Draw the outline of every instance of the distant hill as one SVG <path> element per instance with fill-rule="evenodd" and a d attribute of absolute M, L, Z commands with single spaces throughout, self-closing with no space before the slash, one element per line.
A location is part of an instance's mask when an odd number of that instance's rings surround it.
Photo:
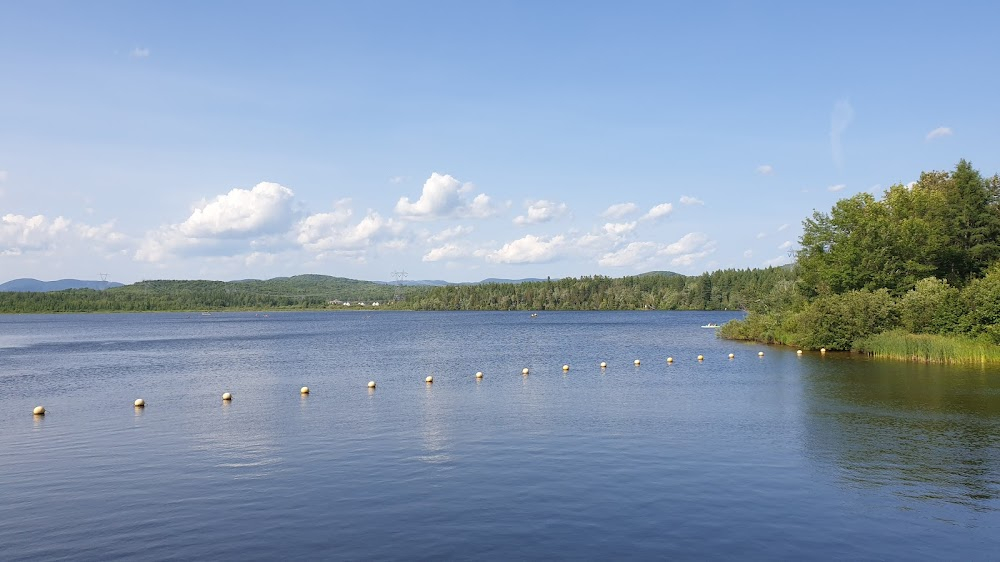
<path fill-rule="evenodd" d="M 95 281 L 72 279 L 63 279 L 55 281 L 42 281 L 31 278 L 23 278 L 13 280 L 0 284 L 0 291 L 5 292 L 45 292 L 60 291 L 70 289 L 85 289 L 102 290 L 124 286 L 120 283 L 103 281 Z"/>
<path fill-rule="evenodd" d="M 643 273 L 637 275 L 638 277 L 655 276 L 673 277 L 678 276 L 683 276 L 683 275 L 675 272 L 669 271 L 652 271 Z"/>

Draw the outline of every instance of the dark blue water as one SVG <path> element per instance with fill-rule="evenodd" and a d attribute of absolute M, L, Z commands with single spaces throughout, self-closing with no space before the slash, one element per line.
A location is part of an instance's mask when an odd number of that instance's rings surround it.
<path fill-rule="evenodd" d="M 1000 375 L 991 370 L 936 367 L 807 353 L 722 341 L 700 325 L 733 317 L 733 313 L 540 313 L 351 313 L 323 313 L 0 316 L 0 559 L 92 559 L 551 559 L 996 559 L 1000 541 Z M 49 409 L 43 418 L 30 414 L 36 404 Z M 149 405 L 137 411 L 131 404 L 141 396 Z M 235 398 L 227 405 L 219 397 L 228 390 Z"/>

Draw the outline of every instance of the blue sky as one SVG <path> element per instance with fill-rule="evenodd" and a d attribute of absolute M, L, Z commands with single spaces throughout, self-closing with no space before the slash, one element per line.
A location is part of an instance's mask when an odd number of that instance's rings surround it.
<path fill-rule="evenodd" d="M 916 180 L 922 170 L 948 170 L 964 157 L 987 176 L 1000 172 L 998 5 L 992 2 L 682 3 L 653 2 L 342 2 L 338 3 L 160 2 L 11 2 L 0 5 L 0 278 L 97 278 L 99 271 L 122 283 L 157 278 L 242 279 L 314 273 L 384 281 L 404 269 L 411 279 L 476 280 L 489 277 L 622 276 L 656 269 L 687 273 L 788 263 L 805 217 L 845 196 Z"/>

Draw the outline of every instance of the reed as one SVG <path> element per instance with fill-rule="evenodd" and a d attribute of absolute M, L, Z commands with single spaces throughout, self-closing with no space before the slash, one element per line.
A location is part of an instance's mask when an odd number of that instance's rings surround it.
<path fill-rule="evenodd" d="M 855 343 L 855 350 L 880 358 L 935 363 L 962 364 L 1000 364 L 1000 346 L 985 341 L 961 337 L 924 334 L 913 334 L 897 331 L 890 331 L 863 339 Z"/>

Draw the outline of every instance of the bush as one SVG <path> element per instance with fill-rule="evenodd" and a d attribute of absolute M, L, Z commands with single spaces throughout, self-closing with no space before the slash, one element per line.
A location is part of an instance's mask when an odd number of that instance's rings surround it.
<path fill-rule="evenodd" d="M 892 329 L 899 324 L 895 303 L 887 289 L 880 289 L 874 292 L 864 289 L 840 294 L 832 294 L 818 298 L 808 305 L 795 319 L 799 334 L 796 340 L 804 347 L 815 349 L 823 347 L 835 350 L 851 350 L 856 340 Z"/>
<path fill-rule="evenodd" d="M 899 302 L 900 321 L 903 328 L 912 333 L 923 333 L 942 334 L 954 332 L 959 324 L 963 311 L 963 307 L 959 290 L 949 285 L 947 281 L 929 277 L 916 283 L 915 288 L 906 293 Z"/>

